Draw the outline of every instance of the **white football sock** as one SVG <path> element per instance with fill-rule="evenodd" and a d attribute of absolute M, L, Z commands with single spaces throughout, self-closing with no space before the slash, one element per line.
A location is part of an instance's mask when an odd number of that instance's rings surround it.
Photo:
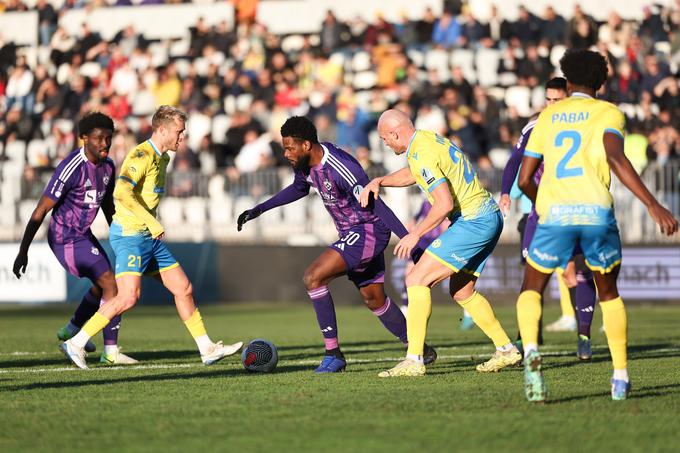
<path fill-rule="evenodd" d="M 627 370 L 627 368 L 623 368 L 625 369 L 615 369 L 613 374 L 613 378 L 616 380 L 622 380 L 626 382 L 629 382 L 629 378 Z"/>
<path fill-rule="evenodd" d="M 411 354 L 407 354 L 406 358 L 415 362 L 422 364 L 424 364 L 423 357 L 420 355 Z"/>
<path fill-rule="evenodd" d="M 210 339 L 208 335 L 207 334 L 194 338 L 201 354 L 204 355 L 208 353 L 211 349 L 213 345 L 213 343 Z"/>

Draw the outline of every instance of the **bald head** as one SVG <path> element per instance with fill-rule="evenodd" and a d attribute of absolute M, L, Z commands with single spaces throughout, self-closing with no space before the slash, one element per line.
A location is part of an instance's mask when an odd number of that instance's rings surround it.
<path fill-rule="evenodd" d="M 415 132 L 415 128 L 409 116 L 400 110 L 391 109 L 386 111 L 380 116 L 377 129 L 380 136 L 384 143 L 397 154 L 401 154 L 406 151 L 412 137 Z"/>

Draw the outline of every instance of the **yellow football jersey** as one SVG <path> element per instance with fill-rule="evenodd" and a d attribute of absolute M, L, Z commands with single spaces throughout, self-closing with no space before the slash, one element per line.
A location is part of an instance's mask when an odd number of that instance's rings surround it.
<path fill-rule="evenodd" d="M 456 217 L 459 213 L 466 220 L 474 218 L 480 215 L 497 211 L 498 207 L 491 195 L 480 183 L 473 168 L 465 154 L 454 144 L 447 139 L 431 131 L 417 130 L 412 138 L 407 151 L 407 159 L 410 170 L 420 188 L 426 195 L 429 201 L 433 204 L 434 199 L 431 194 L 432 190 L 442 183 L 446 184 L 453 198 L 454 206 L 450 218 Z"/>
<path fill-rule="evenodd" d="M 575 93 L 570 97 L 548 107 L 541 112 L 525 149 L 525 155 L 543 159 L 544 168 L 537 195 L 536 208 L 540 223 L 560 225 L 593 225 L 604 224 L 611 218 L 613 199 L 609 190 L 611 177 L 603 142 L 605 131 L 624 137 L 625 116 L 616 106 L 581 93 Z"/>
<path fill-rule="evenodd" d="M 156 209 L 165 190 L 166 170 L 171 157 L 166 153 L 160 153 L 148 139 L 131 150 L 124 160 L 116 184 L 132 184 L 134 196 L 147 212 L 156 218 Z M 121 203 L 117 203 L 114 219 L 123 229 L 126 234 L 148 231 L 148 227 L 141 219 Z"/>

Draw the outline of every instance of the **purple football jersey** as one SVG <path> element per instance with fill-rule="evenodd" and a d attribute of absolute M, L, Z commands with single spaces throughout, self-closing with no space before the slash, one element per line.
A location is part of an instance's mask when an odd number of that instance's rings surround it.
<path fill-rule="evenodd" d="M 379 222 L 379 218 L 370 207 L 362 208 L 359 201 L 359 196 L 364 187 L 370 180 L 357 160 L 349 154 L 330 143 L 325 142 L 321 144 L 325 153 L 319 165 L 311 168 L 306 172 L 295 170 L 295 184 L 301 188 L 314 187 L 318 192 L 340 235 L 356 225 Z"/>
<path fill-rule="evenodd" d="M 43 194 L 56 202 L 49 227 L 48 237 L 51 242 L 59 244 L 76 240 L 83 237 L 89 231 L 90 227 L 96 216 L 102 201 L 107 194 L 111 195 L 114 187 L 115 179 L 115 167 L 113 161 L 108 158 L 96 166 L 87 159 L 83 148 L 79 148 L 68 155 L 58 166 L 46 187 Z"/>

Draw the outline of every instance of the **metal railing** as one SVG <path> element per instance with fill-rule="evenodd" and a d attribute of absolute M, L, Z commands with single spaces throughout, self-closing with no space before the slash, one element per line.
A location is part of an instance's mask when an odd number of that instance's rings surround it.
<path fill-rule="evenodd" d="M 312 189 L 308 197 L 265 214 L 258 220 L 249 224 L 240 234 L 236 230 L 236 219 L 242 211 L 269 197 L 293 181 L 292 171 L 286 167 L 269 169 L 232 178 L 225 170 L 208 176 L 198 171 L 168 172 L 166 195 L 159 207 L 159 216 L 171 240 L 182 241 L 216 240 L 226 242 L 244 242 L 306 244 L 324 243 L 334 239 L 336 234 L 333 224 L 320 199 Z M 0 240 L 9 241 L 20 240 L 24 227 L 51 172 L 38 172 L 30 182 L 21 175 L 3 171 L 0 165 Z M 612 188 L 622 241 L 631 244 L 669 242 L 680 243 L 680 237 L 667 238 L 661 235 L 643 205 L 613 175 Z M 651 164 L 642 172 L 642 179 L 655 196 L 678 217 L 680 217 L 680 162 L 670 162 L 663 166 Z M 417 212 L 424 198 L 416 188 L 388 190 L 382 195 L 386 202 L 402 220 L 407 221 Z M 514 204 L 507 218 L 501 242 L 510 243 L 520 240 L 516 228 L 521 215 L 518 202 Z M 502 169 L 478 170 L 479 178 L 497 198 L 499 192 Z M 105 238 L 109 232 L 101 214 L 92 228 L 98 237 Z M 369 177 L 378 176 L 381 171 L 369 171 Z M 44 225 L 37 237 L 42 237 L 46 231 Z"/>

